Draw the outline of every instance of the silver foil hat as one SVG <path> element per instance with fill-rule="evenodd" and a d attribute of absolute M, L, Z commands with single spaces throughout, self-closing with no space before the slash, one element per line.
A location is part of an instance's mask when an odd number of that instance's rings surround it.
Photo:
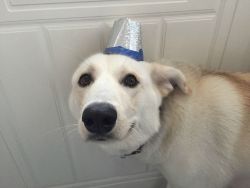
<path fill-rule="evenodd" d="M 113 27 L 108 43 L 107 47 L 104 51 L 105 54 L 119 54 L 123 55 L 128 56 L 138 61 L 143 61 L 143 54 L 141 36 L 141 28 L 140 23 L 135 21 L 128 18 L 122 18 L 120 19 L 115 21 L 113 25 Z"/>

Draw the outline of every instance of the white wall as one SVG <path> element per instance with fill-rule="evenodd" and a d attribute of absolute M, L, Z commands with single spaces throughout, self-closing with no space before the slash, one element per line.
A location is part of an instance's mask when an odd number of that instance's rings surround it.
<path fill-rule="evenodd" d="M 114 188 L 131 187 L 159 188 L 164 186 L 164 181 L 155 170 L 133 159 L 123 159 L 109 156 L 93 146 L 82 142 L 77 132 L 71 132 L 69 125 L 75 123 L 69 112 L 67 102 L 70 85 L 70 79 L 73 71 L 82 59 L 93 53 L 103 51 L 113 21 L 121 16 L 127 15 L 142 22 L 144 52 L 147 60 L 154 60 L 164 56 L 171 59 L 179 60 L 216 69 L 220 68 L 232 70 L 250 70 L 250 37 L 249 14 L 250 4 L 248 0 L 138 0 L 132 1 L 126 0 L 0 0 L 0 188 L 22 188 L 26 187 L 37 188 L 53 188 L 110 187 Z"/>

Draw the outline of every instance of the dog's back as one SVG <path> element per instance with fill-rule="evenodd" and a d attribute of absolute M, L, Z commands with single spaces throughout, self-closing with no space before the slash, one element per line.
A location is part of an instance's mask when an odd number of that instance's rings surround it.
<path fill-rule="evenodd" d="M 171 160 L 166 162 L 166 167 L 184 176 L 188 174 L 188 179 L 196 178 L 197 182 L 193 181 L 189 187 L 216 187 L 225 186 L 225 182 L 230 181 L 235 178 L 241 177 L 243 174 L 250 178 L 250 73 L 228 73 L 203 71 L 197 68 L 177 65 L 177 67 L 186 75 L 188 84 L 194 92 L 188 97 L 175 93 L 166 100 L 166 111 L 165 115 L 166 127 L 171 122 L 171 127 L 167 129 L 170 132 L 162 143 L 162 147 L 169 146 L 171 153 L 166 154 Z M 188 164 L 177 167 L 181 160 L 188 160 Z M 179 181 L 181 188 L 181 180 L 173 178 L 175 183 Z M 182 182 L 188 187 L 187 182 Z M 241 188 L 238 183 L 236 188 Z M 185 173 L 186 168 L 189 172 Z M 183 151 L 184 147 L 187 151 Z"/>
<path fill-rule="evenodd" d="M 221 72 L 203 71 L 201 69 L 201 73 L 199 81 L 205 80 L 208 78 L 214 79 L 212 85 L 210 86 L 215 87 L 219 86 L 223 93 L 224 93 L 224 97 L 217 101 L 219 105 L 224 99 L 226 103 L 234 103 L 234 101 L 227 100 L 227 96 L 231 95 L 235 95 L 239 97 L 236 102 L 238 102 L 238 105 L 233 106 L 229 109 L 233 114 L 237 114 L 237 113 L 241 116 L 240 120 L 236 124 L 236 126 L 240 127 L 239 133 L 237 136 L 238 141 L 234 144 L 235 150 L 235 154 L 239 161 L 242 165 L 241 169 L 245 168 L 249 169 L 250 174 L 250 73 L 239 73 Z M 216 83 L 216 78 L 218 82 L 222 81 L 226 81 L 230 85 L 231 85 L 233 90 L 228 89 L 222 84 Z M 232 121 L 235 121 L 232 116 Z M 225 123 L 228 121 L 225 119 Z M 210 85 L 211 83 L 207 83 Z"/>
<path fill-rule="evenodd" d="M 242 165 L 246 165 L 245 167 L 249 168 L 249 174 L 250 172 L 250 74 L 248 73 L 237 73 L 233 74 L 227 74 L 225 78 L 229 79 L 238 91 L 242 98 L 242 103 L 244 111 L 241 130 L 239 137 L 239 142 L 236 147 L 236 152 L 239 156 L 239 159 L 243 161 Z M 248 161 L 245 164 L 244 161 Z"/>
<path fill-rule="evenodd" d="M 239 164 L 239 175 L 235 176 L 232 182 L 232 187 L 239 188 L 245 188 L 250 187 L 250 74 L 248 73 L 229 73 L 225 74 L 225 73 L 220 76 L 224 76 L 227 79 L 232 83 L 239 93 L 242 99 L 241 104 L 242 102 L 243 110 L 243 116 L 241 124 L 240 132 L 238 136 L 238 142 L 236 142 L 235 147 L 235 154 L 237 157 Z"/>

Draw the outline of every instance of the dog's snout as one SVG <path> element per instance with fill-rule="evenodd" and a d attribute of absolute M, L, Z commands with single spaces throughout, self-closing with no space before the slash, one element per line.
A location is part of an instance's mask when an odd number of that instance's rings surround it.
<path fill-rule="evenodd" d="M 117 112 L 114 106 L 108 103 L 93 103 L 86 107 L 86 108 L 83 112 L 82 116 L 82 120 L 87 130 L 92 133 L 97 134 L 105 134 L 111 131 L 115 125 L 117 117 Z"/>

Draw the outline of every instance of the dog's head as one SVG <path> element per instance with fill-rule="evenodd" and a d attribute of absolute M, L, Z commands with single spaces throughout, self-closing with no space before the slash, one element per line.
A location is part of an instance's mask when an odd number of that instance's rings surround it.
<path fill-rule="evenodd" d="M 185 77 L 180 71 L 174 68 L 154 63 L 138 62 L 125 56 L 119 55 L 111 55 L 97 54 L 90 57 L 83 62 L 74 73 L 72 80 L 72 89 L 69 102 L 72 113 L 79 121 L 79 127 L 81 135 L 84 139 L 98 143 L 105 149 L 112 152 L 133 151 L 143 144 L 155 134 L 159 131 L 160 125 L 159 109 L 164 98 L 177 87 L 186 94 L 188 90 L 185 83 Z"/>

